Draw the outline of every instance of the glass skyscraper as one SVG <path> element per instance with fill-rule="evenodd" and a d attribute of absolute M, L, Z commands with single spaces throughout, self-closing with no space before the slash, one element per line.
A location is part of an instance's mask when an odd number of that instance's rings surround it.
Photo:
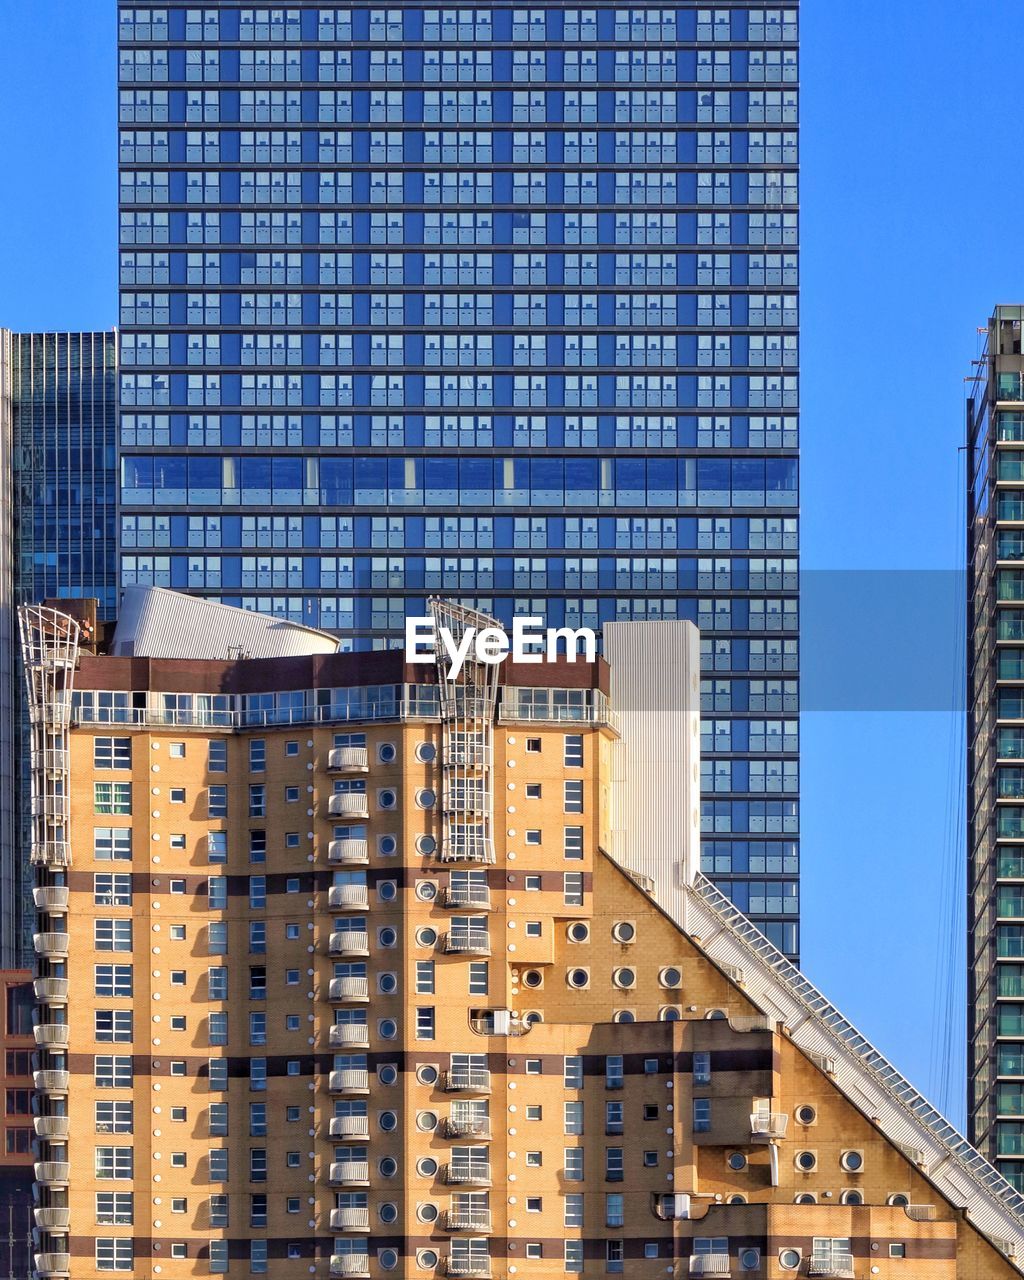
<path fill-rule="evenodd" d="M 704 867 L 788 954 L 798 951 L 798 429 L 797 6 L 565 3 L 374 7 L 326 1 L 283 6 L 120 4 L 121 582 L 168 585 L 340 632 L 352 649 L 398 641 L 406 614 L 423 614 L 429 593 L 452 594 L 506 622 L 516 613 L 598 628 L 611 619 L 693 619 L 704 633 Z"/>

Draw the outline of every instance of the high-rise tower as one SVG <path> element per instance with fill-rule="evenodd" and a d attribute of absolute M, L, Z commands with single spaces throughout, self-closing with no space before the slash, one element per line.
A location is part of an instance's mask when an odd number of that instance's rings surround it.
<path fill-rule="evenodd" d="M 168 585 L 339 632 L 352 649 L 391 642 L 434 590 L 453 594 L 507 622 L 514 613 L 600 628 L 612 620 L 691 619 L 704 634 L 706 869 L 788 954 L 798 951 L 797 258 L 797 5 L 546 3 L 375 7 L 336 0 L 266 7 L 232 3 L 195 6 L 120 2 L 122 584 Z"/>

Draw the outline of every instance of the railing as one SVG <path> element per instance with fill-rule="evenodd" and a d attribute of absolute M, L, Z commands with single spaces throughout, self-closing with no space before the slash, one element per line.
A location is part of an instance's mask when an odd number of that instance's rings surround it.
<path fill-rule="evenodd" d="M 363 955 L 368 954 L 368 933 L 363 930 L 341 930 L 331 934 L 329 941 L 329 950 L 331 954 L 340 955 Z M 339 906 L 343 904 L 332 903 L 331 906 Z"/>
<path fill-rule="evenodd" d="M 368 770 L 368 752 L 366 747 L 350 747 L 335 747 L 329 751 L 328 762 L 328 770 L 333 771 L 355 771 L 364 772 Z"/>
<path fill-rule="evenodd" d="M 697 1254 L 690 1257 L 689 1276 L 698 1277 L 712 1276 L 723 1277 L 731 1276 L 730 1258 L 728 1254 Z"/>
<path fill-rule="evenodd" d="M 934 1221 L 938 1218 L 937 1206 L 929 1204 L 909 1204 L 905 1206 L 906 1216 L 910 1219 L 917 1222 L 926 1221 Z"/>
<path fill-rule="evenodd" d="M 1024 1214 L 1024 1196 L 990 1165 L 934 1107 L 926 1101 L 889 1061 L 787 960 L 707 878 L 698 873 L 691 890 L 748 951 L 753 952 L 774 975 L 817 1026 L 826 1030 L 837 1045 L 842 1046 L 899 1111 L 923 1128 L 940 1143 L 960 1174 L 964 1175 L 982 1195 L 997 1202 L 1001 1209 L 1014 1216 L 1013 1226 L 1024 1235 L 1020 1220 Z M 973 1222 L 981 1226 L 983 1205 L 975 1204 L 969 1213 Z"/>
<path fill-rule="evenodd" d="M 329 1136 L 334 1137 L 357 1138 L 369 1138 L 369 1116 L 342 1116 L 331 1118 L 329 1122 Z"/>
<path fill-rule="evenodd" d="M 445 1273 L 450 1276 L 466 1277 L 472 1280 L 487 1280 L 492 1275 L 490 1258 L 468 1257 L 449 1257 L 445 1263 Z"/>
<path fill-rule="evenodd" d="M 367 1047 L 369 1040 L 369 1030 L 367 1025 L 346 1023 L 331 1025 L 329 1033 L 329 1043 L 333 1045 Z"/>
<path fill-rule="evenodd" d="M 36 1272 L 40 1276 L 70 1276 L 70 1253 L 42 1253 L 35 1255 L 34 1259 Z"/>
<path fill-rule="evenodd" d="M 368 798 L 365 793 L 350 792 L 348 793 L 337 793 L 329 795 L 328 810 L 329 814 L 333 816 L 360 817 L 365 818 L 369 816 Z"/>
<path fill-rule="evenodd" d="M 491 949 L 488 932 L 483 930 L 455 930 L 444 935 L 443 942 L 443 950 L 447 953 L 462 953 L 490 955 Z"/>
<path fill-rule="evenodd" d="M 330 1272 L 331 1276 L 356 1277 L 369 1276 L 369 1258 L 367 1254 L 345 1254 L 343 1255 L 332 1255 L 330 1262 Z"/>
<path fill-rule="evenodd" d="M 62 932 L 43 932 L 34 935 L 33 942 L 36 954 L 49 957 L 66 958 L 69 952 L 69 934 Z"/>
<path fill-rule="evenodd" d="M 58 1069 L 36 1070 L 33 1074 L 34 1087 L 38 1092 L 61 1093 L 67 1093 L 69 1086 L 70 1074 L 68 1070 Z"/>
<path fill-rule="evenodd" d="M 329 998 L 333 1001 L 348 1001 L 367 1002 L 369 997 L 367 977 L 342 977 L 329 980 Z"/>
<path fill-rule="evenodd" d="M 70 1163 L 65 1161 L 41 1161 L 35 1163 L 34 1168 L 35 1181 L 47 1185 L 56 1185 L 67 1184 L 70 1176 Z"/>
<path fill-rule="evenodd" d="M 67 1004 L 69 986 L 69 980 L 65 978 L 47 978 L 34 978 L 33 985 L 34 996 L 38 1002 L 58 1005 Z"/>
<path fill-rule="evenodd" d="M 331 863 L 350 864 L 364 864 L 369 861 L 367 840 L 354 838 L 344 838 L 330 841 L 328 848 L 328 859 Z"/>
<path fill-rule="evenodd" d="M 492 1215 L 490 1210 L 486 1209 L 447 1210 L 443 1217 L 443 1224 L 446 1230 L 454 1232 L 467 1231 L 485 1233 L 490 1233 L 492 1226 Z"/>
<path fill-rule="evenodd" d="M 828 1260 L 817 1260 L 811 1259 L 808 1265 L 807 1276 L 818 1277 L 826 1277 L 832 1280 L 853 1280 L 855 1274 L 852 1254 L 844 1257 L 838 1256 Z"/>
<path fill-rule="evenodd" d="M 746 1033 L 766 1031 L 775 1031 L 775 1020 L 768 1015 L 762 1014 L 755 1015 L 731 1015 L 728 1020 L 730 1027 L 737 1032 Z"/>
<path fill-rule="evenodd" d="M 475 1092 L 491 1092 L 491 1072 L 485 1068 L 455 1068 L 444 1073 L 442 1080 L 442 1086 L 445 1091 L 450 1092 L 470 1091 Z"/>
<path fill-rule="evenodd" d="M 161 706 L 143 707 L 98 707 L 82 702 L 70 709 L 75 724 L 128 725 L 137 727 L 241 730 L 262 727 L 367 722 L 436 721 L 439 713 L 436 686 L 405 686 L 423 693 L 366 700 L 349 704 L 312 705 L 312 690 L 309 705 L 273 708 L 193 708 L 167 709 Z"/>
<path fill-rule="evenodd" d="M 368 889 L 366 885 L 337 885 L 329 888 L 328 899 L 329 906 L 346 909 L 368 909 Z"/>
<path fill-rule="evenodd" d="M 70 1038 L 70 1029 L 67 1024 L 59 1023 L 41 1023 L 33 1028 L 36 1045 L 54 1048 L 67 1048 Z"/>
<path fill-rule="evenodd" d="M 489 1122 L 487 1117 L 466 1117 L 452 1116 L 444 1119 L 442 1123 L 442 1135 L 449 1138 L 474 1138 L 482 1140 L 489 1140 L 491 1136 Z"/>
<path fill-rule="evenodd" d="M 369 1071 L 359 1069 L 343 1069 L 330 1072 L 329 1077 L 329 1091 L 334 1092 L 369 1092 Z"/>
<path fill-rule="evenodd" d="M 750 1123 L 751 1135 L 756 1138 L 781 1139 L 786 1136 L 788 1125 L 788 1114 L 782 1113 L 756 1112 L 750 1115 Z"/>
<path fill-rule="evenodd" d="M 442 1171 L 443 1181 L 450 1185 L 491 1185 L 491 1170 L 489 1164 L 476 1162 L 474 1163 L 455 1163 L 444 1166 Z"/>
<path fill-rule="evenodd" d="M 35 1116 L 34 1121 L 34 1130 L 36 1135 L 42 1138 L 53 1139 L 63 1139 L 68 1137 L 69 1131 L 69 1116 Z"/>
<path fill-rule="evenodd" d="M 342 1184 L 363 1183 L 369 1181 L 369 1163 L 364 1161 L 331 1162 L 329 1170 L 329 1182 Z"/>
<path fill-rule="evenodd" d="M 475 908 L 486 910 L 491 909 L 491 897 L 489 888 L 485 885 L 471 885 L 469 886 L 448 886 L 443 890 L 441 906 L 452 908 Z"/>
<path fill-rule="evenodd" d="M 36 1227 L 42 1230 L 58 1233 L 66 1232 L 70 1225 L 70 1207 L 36 1207 L 34 1211 L 34 1219 Z"/>
<path fill-rule="evenodd" d="M 369 1208 L 335 1208 L 330 1211 L 330 1227 L 335 1230 L 368 1230 L 369 1224 Z"/>
<path fill-rule="evenodd" d="M 67 841 L 55 840 L 41 840 L 34 842 L 30 859 L 32 864 L 58 870 L 66 868 L 71 865 L 71 856 L 70 845 Z"/>
<path fill-rule="evenodd" d="M 48 911 L 66 912 L 69 904 L 69 886 L 46 886 L 33 889 L 33 900 L 36 907 L 41 910 Z"/>

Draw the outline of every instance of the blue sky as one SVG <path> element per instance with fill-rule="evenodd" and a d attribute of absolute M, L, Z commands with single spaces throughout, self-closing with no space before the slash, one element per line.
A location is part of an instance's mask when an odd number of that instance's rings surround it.
<path fill-rule="evenodd" d="M 943 1064 L 946 1044 L 962 1052 L 962 982 L 949 932 L 962 856 L 958 819 L 961 736 L 957 717 L 940 710 L 901 712 L 877 672 L 894 645 L 898 673 L 924 670 L 933 708 L 953 705 L 954 600 L 949 576 L 907 578 L 921 606 L 901 617 L 901 579 L 832 578 L 843 570 L 953 571 L 961 561 L 963 378 L 978 350 L 976 331 L 996 301 L 1024 301 L 1024 265 L 1019 228 L 1024 192 L 1017 93 L 1024 8 L 986 0 L 968 15 L 962 0 L 865 6 L 862 0 L 805 0 L 803 19 L 803 562 L 810 590 L 840 604 L 827 610 L 808 602 L 804 652 L 814 652 L 817 683 L 847 692 L 847 704 L 881 707 L 870 711 L 809 711 L 803 728 L 804 966 L 810 976 L 918 1084 L 962 1121 L 961 1061 Z M 0 119 L 4 119 L 4 198 L 0 203 L 0 323 L 18 329 L 106 327 L 115 322 L 116 155 L 113 0 L 58 0 L 52 5 L 0 0 Z M 946 975 L 956 975 L 955 1003 L 947 1009 Z M 937 1009 L 947 1021 L 939 1034 L 932 1023 Z"/>

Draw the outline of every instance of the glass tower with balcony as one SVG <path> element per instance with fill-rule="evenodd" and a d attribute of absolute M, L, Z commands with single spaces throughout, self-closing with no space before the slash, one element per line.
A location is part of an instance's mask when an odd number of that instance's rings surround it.
<path fill-rule="evenodd" d="M 339 632 L 353 650 L 399 642 L 405 616 L 424 613 L 429 594 L 451 594 L 507 623 L 514 614 L 544 616 L 548 625 L 600 626 L 612 619 L 693 619 L 705 634 L 705 868 L 789 955 L 798 952 L 797 5 L 565 4 L 374 7 L 328 0 L 286 6 L 120 4 L 121 582 L 164 584 Z"/>

